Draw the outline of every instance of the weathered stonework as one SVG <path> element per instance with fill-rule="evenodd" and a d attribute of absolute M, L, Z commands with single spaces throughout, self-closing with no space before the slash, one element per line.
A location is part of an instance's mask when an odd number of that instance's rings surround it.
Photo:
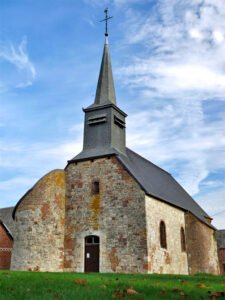
<path fill-rule="evenodd" d="M 220 268 L 220 271 L 222 275 L 225 275 L 225 230 L 218 230 L 216 233 L 218 248 L 218 252 Z"/>
<path fill-rule="evenodd" d="M 36 184 L 24 197 L 18 206 L 15 215 L 16 227 L 17 229 L 14 235 L 14 247 L 12 255 L 11 266 L 11 270 L 63 271 L 64 261 L 64 232 L 65 210 L 65 174 L 64 170 L 55 170 L 42 177 Z"/>
<path fill-rule="evenodd" d="M 219 257 L 220 269 L 220 273 L 223 275 L 225 275 L 225 249 L 220 249 L 218 250 L 219 254 L 218 252 Z"/>
<path fill-rule="evenodd" d="M 216 232 L 208 226 L 203 223 L 190 213 L 186 217 L 186 225 L 188 246 L 189 258 L 190 274 L 200 273 L 204 273 L 219 274 L 219 267 L 217 249 Z"/>
<path fill-rule="evenodd" d="M 88 235 L 96 235 L 100 237 L 100 272 L 139 272 L 148 273 L 147 262 L 146 219 L 145 218 L 145 194 L 134 179 L 127 172 L 115 157 L 110 157 L 69 164 L 66 170 L 66 209 L 65 216 L 66 220 L 65 227 L 65 261 L 64 270 L 69 271 L 84 272 L 84 238 Z M 100 182 L 100 195 L 92 195 L 92 182 L 96 180 Z"/>
<path fill-rule="evenodd" d="M 13 246 L 13 242 L 12 238 L 8 235 L 3 225 L 0 222 L 0 270 L 6 269 L 10 269 L 11 253 Z"/>
<path fill-rule="evenodd" d="M 161 201 L 157 200 L 152 197 L 147 196 L 145 197 L 146 207 L 147 231 L 148 255 L 148 273 L 159 273 L 182 274 L 188 274 L 187 253 L 181 249 L 181 236 L 180 231 L 182 226 L 185 230 L 185 220 L 183 211 L 167 204 Z M 165 222 L 166 228 L 166 235 L 167 249 L 161 248 L 160 243 L 160 232 L 159 228 L 161 219 Z"/>
<path fill-rule="evenodd" d="M 183 274 L 188 274 L 188 260 L 191 274 L 202 272 L 217 274 L 219 272 L 217 256 L 217 248 L 214 231 L 196 218 L 191 214 L 186 215 L 185 212 L 168 204 L 146 195 L 139 185 L 116 158 L 111 157 L 72 163 L 67 166 L 66 171 L 60 170 L 54 170 L 42 178 L 23 198 L 16 210 L 15 217 L 16 229 L 14 236 L 14 247 L 12 255 L 11 269 L 16 270 L 51 271 L 69 271 L 84 272 L 85 237 L 89 235 L 96 235 L 100 237 L 100 272 L 162 273 Z M 166 250 L 160 246 L 160 235 L 159 226 L 162 219 L 166 226 L 167 246 Z M 187 251 L 181 251 L 181 237 L 180 232 L 182 226 L 187 235 L 186 242 Z M 93 184 L 96 180 L 100 182 L 100 194 L 93 194 Z"/>

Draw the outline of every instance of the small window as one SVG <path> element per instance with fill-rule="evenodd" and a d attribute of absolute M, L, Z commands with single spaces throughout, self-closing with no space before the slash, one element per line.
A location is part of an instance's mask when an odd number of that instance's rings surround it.
<path fill-rule="evenodd" d="M 99 243 L 99 237 L 98 236 L 94 236 L 94 243 L 97 244 Z"/>
<path fill-rule="evenodd" d="M 99 181 L 95 181 L 94 183 L 93 181 L 93 185 L 92 190 L 93 194 L 99 194 Z"/>
<path fill-rule="evenodd" d="M 86 243 L 91 244 L 92 242 L 92 237 L 87 237 L 86 239 Z"/>
<path fill-rule="evenodd" d="M 99 237 L 97 236 L 92 235 L 94 236 L 89 236 L 85 237 L 85 244 L 90 244 L 88 245 L 93 244 L 99 244 Z"/>
<path fill-rule="evenodd" d="M 167 248 L 166 237 L 166 229 L 164 221 L 161 221 L 160 224 L 160 243 L 161 247 L 166 249 Z"/>
<path fill-rule="evenodd" d="M 186 247 L 185 236 L 184 228 L 182 226 L 180 231 L 181 239 L 181 249 L 184 253 L 186 251 Z"/>

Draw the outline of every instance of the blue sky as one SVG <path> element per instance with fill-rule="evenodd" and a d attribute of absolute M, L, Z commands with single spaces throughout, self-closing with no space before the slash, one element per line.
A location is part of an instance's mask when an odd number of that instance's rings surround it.
<path fill-rule="evenodd" d="M 15 205 L 19 199 L 39 178 L 52 169 L 65 167 L 66 161 L 76 155 L 82 149 L 83 119 L 82 107 L 88 107 L 94 100 L 104 41 L 104 24 L 99 22 L 104 16 L 104 8 L 109 7 L 109 14 L 114 16 L 109 25 L 109 41 L 118 106 L 128 114 L 127 123 L 127 146 L 171 173 L 206 211 L 211 215 L 217 214 L 214 218 L 214 225 L 221 229 L 225 227 L 225 55 L 225 0 L 191 0 L 187 1 L 171 0 L 101 0 L 37 0 L 1 0 L 0 6 L 0 207 Z"/>

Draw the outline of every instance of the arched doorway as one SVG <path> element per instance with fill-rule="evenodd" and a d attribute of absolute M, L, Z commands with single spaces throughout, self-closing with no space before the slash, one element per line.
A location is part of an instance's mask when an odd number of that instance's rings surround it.
<path fill-rule="evenodd" d="M 99 245 L 100 241 L 99 237 L 94 235 L 90 235 L 85 237 L 85 272 L 99 272 Z"/>

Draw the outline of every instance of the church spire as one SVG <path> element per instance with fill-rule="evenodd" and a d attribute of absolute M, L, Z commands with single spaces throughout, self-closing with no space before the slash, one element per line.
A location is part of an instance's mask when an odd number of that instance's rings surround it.
<path fill-rule="evenodd" d="M 111 63 L 108 42 L 108 38 L 107 23 L 108 19 L 113 18 L 107 16 L 107 9 L 105 9 L 106 17 L 103 21 L 106 21 L 105 41 L 103 54 L 95 99 L 94 103 L 83 110 L 85 114 L 84 129 L 83 150 L 69 162 L 77 162 L 83 160 L 93 159 L 95 158 L 121 154 L 126 155 L 126 128 L 125 119 L 127 115 L 116 105 L 116 100 Z"/>
<path fill-rule="evenodd" d="M 99 22 L 104 22 L 105 20 L 105 42 L 102 60 L 98 82 L 94 104 L 101 105 L 101 104 L 112 103 L 116 106 L 116 99 L 114 85 L 112 70 L 108 42 L 108 20 L 112 18 L 112 16 L 108 16 L 108 9 L 107 7 L 104 11 L 106 15 L 105 19 L 104 19 Z"/>
<path fill-rule="evenodd" d="M 102 60 L 101 66 L 96 93 L 95 100 L 94 104 L 105 104 L 110 102 L 116 105 L 116 99 L 114 85 L 112 70 L 111 64 L 110 55 L 107 35 L 105 38 L 105 42 Z"/>

